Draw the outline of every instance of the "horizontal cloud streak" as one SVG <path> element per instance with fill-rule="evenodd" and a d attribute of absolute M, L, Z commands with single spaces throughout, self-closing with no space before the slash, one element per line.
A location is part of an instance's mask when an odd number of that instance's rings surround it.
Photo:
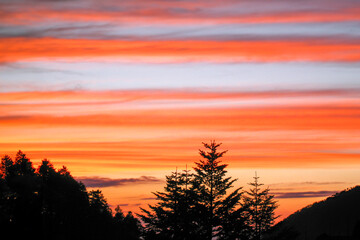
<path fill-rule="evenodd" d="M 142 176 L 138 178 L 121 178 L 115 179 L 99 177 L 76 177 L 76 181 L 77 180 L 85 184 L 85 186 L 90 187 L 97 187 L 101 188 L 119 186 L 127 185 L 140 184 L 151 184 L 160 182 L 163 181 L 159 179 L 151 176 Z"/>
<path fill-rule="evenodd" d="M 356 1 L 340 4 L 335 2 L 313 1 L 309 4 L 298 4 L 294 2 L 290 3 L 283 1 L 279 1 L 270 5 L 265 1 L 210 1 L 212 2 L 195 1 L 192 3 L 188 1 L 178 1 L 169 4 L 162 1 L 134 1 L 118 4 L 114 2 L 108 2 L 104 4 L 94 4 L 90 1 L 83 1 L 89 3 L 80 5 L 71 3 L 51 4 L 40 4 L 37 2 L 29 7 L 24 7 L 30 3 L 24 4 L 19 3 L 3 5 L 2 17 L 0 19 L 3 22 L 22 24 L 38 22 L 45 18 L 49 20 L 64 21 L 90 21 L 131 23 L 146 22 L 163 22 L 179 24 L 199 22 L 210 23 L 248 22 L 252 23 L 265 22 L 310 22 L 343 21 L 352 21 L 359 20 L 359 5 Z"/>
<path fill-rule="evenodd" d="M 298 185 L 296 186 L 316 185 L 318 186 L 327 185 L 335 185 L 344 184 L 347 182 L 318 182 L 308 181 L 306 182 L 292 182 L 282 183 L 278 183 L 270 184 L 270 186 L 289 185 L 288 186 Z"/>
<path fill-rule="evenodd" d="M 44 92 L 6 93 L 0 94 L 0 121 L 3 126 L 37 126 L 43 123 L 50 127 L 95 127 L 102 128 L 106 127 L 123 128 L 166 128 L 201 129 L 221 129 L 225 131 L 282 129 L 318 129 L 359 130 L 360 103 L 358 90 L 301 91 L 239 92 L 191 91 L 155 91 L 116 91 L 94 92 Z M 307 121 L 302 120 L 303 116 L 307 116 Z"/>
<path fill-rule="evenodd" d="M 276 198 L 281 198 L 279 199 L 286 198 L 309 198 L 320 197 L 324 197 L 332 195 L 338 193 L 335 191 L 307 191 L 303 192 L 272 192 L 272 194 L 274 194 Z"/>
<path fill-rule="evenodd" d="M 68 24 L 50 23 L 38 25 L 26 25 L 18 26 L 14 29 L 14 25 L 0 25 L 0 38 L 22 37 L 31 38 L 42 38 L 47 37 L 54 38 L 77 39 L 104 39 L 131 40 L 135 41 L 144 40 L 239 40 L 250 40 L 254 41 L 269 40 L 290 40 L 295 41 L 301 39 L 309 40 L 313 39 L 326 38 L 333 41 L 349 42 L 358 40 L 360 33 L 356 30 L 360 27 L 358 22 L 338 22 L 334 23 L 305 23 L 283 24 L 243 24 L 223 24 L 215 25 L 203 24 L 181 25 L 170 26 L 165 24 L 148 25 L 150 24 L 126 26 L 128 25 L 104 24 L 74 23 L 70 27 Z"/>
<path fill-rule="evenodd" d="M 155 61 L 159 60 L 187 62 L 197 61 L 214 62 L 285 62 L 290 61 L 355 62 L 360 61 L 360 44 L 356 43 L 347 44 L 343 43 L 330 43 L 321 40 L 311 41 L 293 41 L 289 42 L 283 41 L 267 41 L 263 42 L 231 41 L 224 42 L 214 41 L 132 41 L 106 40 L 58 39 L 49 38 L 37 39 L 11 38 L 6 40 L 0 39 L 0 49 L 3 54 L 0 61 L 5 62 L 17 61 L 29 59 L 42 59 L 73 58 L 83 59 L 88 57 L 98 59 L 105 58 L 126 58 L 129 60 L 140 62 L 148 60 Z"/>
<path fill-rule="evenodd" d="M 178 90 L 169 89 L 159 90 L 154 89 L 152 90 L 125 90 L 103 91 L 69 91 L 25 92 L 16 92 L 0 93 L 0 104 L 4 105 L 7 104 L 38 104 L 42 105 L 51 104 L 89 104 L 96 103 L 105 104 L 120 103 L 118 102 L 126 103 L 134 101 L 158 101 L 163 100 L 169 102 L 173 102 L 176 100 L 182 100 L 186 101 L 191 100 L 233 100 L 238 99 L 242 100 L 263 99 L 301 98 L 304 105 L 304 99 L 315 97 L 319 99 L 324 98 L 328 101 L 333 97 L 336 101 L 354 99 L 360 98 L 360 90 L 355 89 L 323 90 L 302 90 L 262 91 L 224 91 L 217 91 L 214 89 L 208 89 L 204 90 L 200 89 Z M 316 104 L 316 102 L 311 103 Z"/>
<path fill-rule="evenodd" d="M 33 91 L 40 92 L 72 90 L 77 94 L 81 90 L 99 91 L 104 90 L 155 90 L 170 91 L 179 90 L 210 91 L 214 88 L 218 91 L 252 91 L 256 92 L 267 91 L 297 91 L 304 90 L 308 91 L 319 90 L 360 89 L 360 82 L 358 78 L 360 71 L 360 63 L 300 63 L 296 62 L 290 63 L 240 63 L 236 64 L 196 63 L 170 64 L 146 64 L 124 63 L 108 60 L 101 62 L 90 62 L 85 60 L 85 62 L 48 62 L 44 61 L 38 62 L 19 62 L 0 66 L 2 74 L 0 81 L 0 92 L 22 92 Z M 50 97 L 49 94 L 43 96 Z"/>

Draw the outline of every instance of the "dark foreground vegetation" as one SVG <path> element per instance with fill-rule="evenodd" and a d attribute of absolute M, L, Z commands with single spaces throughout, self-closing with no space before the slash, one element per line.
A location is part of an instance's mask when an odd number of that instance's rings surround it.
<path fill-rule="evenodd" d="M 34 169 L 32 163 L 23 152 L 19 151 L 14 161 L 8 156 L 4 156 L 1 161 L 0 172 L 1 176 L 0 181 L 0 239 L 111 239 L 139 239 L 141 226 L 138 220 L 130 212 L 125 216 L 118 206 L 113 214 L 100 190 L 97 190 L 88 192 L 83 184 L 76 181 L 65 167 L 56 171 L 53 166 L 48 160 L 44 159 L 38 168 Z"/>
<path fill-rule="evenodd" d="M 247 192 L 241 188 L 232 189 L 236 179 L 226 176 L 226 164 L 222 164 L 220 158 L 227 152 L 218 150 L 220 144 L 212 142 L 208 144 L 204 143 L 204 150 L 198 150 L 202 159 L 195 163 L 194 170 L 176 171 L 166 177 L 166 184 L 163 192 L 154 192 L 158 203 L 140 211 L 136 218 L 130 211 L 125 216 L 118 205 L 113 212 L 100 190 L 87 191 L 85 186 L 73 178 L 66 167 L 56 170 L 48 160 L 44 159 L 38 168 L 34 168 L 32 163 L 23 152 L 19 151 L 14 160 L 6 155 L 2 158 L 0 168 L 0 223 L 1 239 L 18 239 L 27 238 L 32 235 L 39 239 L 155 239 L 169 239 L 190 240 L 194 239 L 283 240 L 324 240 L 347 239 L 360 240 L 360 187 L 357 187 L 297 212 L 273 227 L 277 205 L 268 188 L 262 188 L 256 175 Z"/>

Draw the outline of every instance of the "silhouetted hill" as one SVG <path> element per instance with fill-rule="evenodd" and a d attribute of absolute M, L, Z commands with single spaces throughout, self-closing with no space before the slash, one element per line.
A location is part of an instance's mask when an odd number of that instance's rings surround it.
<path fill-rule="evenodd" d="M 271 237 L 266 239 L 287 240 L 340 240 L 344 239 L 351 240 L 360 240 L 360 185 L 336 194 L 323 201 L 317 202 L 302 209 L 289 216 L 273 228 Z"/>

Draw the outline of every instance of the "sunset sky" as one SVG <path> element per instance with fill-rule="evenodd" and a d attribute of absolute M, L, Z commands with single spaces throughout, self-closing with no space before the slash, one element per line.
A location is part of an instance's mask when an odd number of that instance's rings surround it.
<path fill-rule="evenodd" d="M 155 201 L 151 192 L 163 189 L 165 176 L 174 171 L 193 167 L 193 162 L 199 160 L 198 149 L 211 140 L 223 143 L 222 150 L 229 150 L 223 159 L 228 165 L 229 175 L 238 178 L 236 185 L 247 189 L 256 171 L 262 182 L 271 189 L 280 205 L 277 211 L 283 218 L 302 207 L 360 183 L 360 0 L 307 0 L 301 1 L 267 0 L 123 0 L 76 0 L 0 0 L 0 154 L 14 156 L 19 149 L 25 152 L 37 166 L 43 158 L 48 158 L 56 168 L 66 165 L 74 177 L 83 182 L 90 188 L 101 188 L 112 207 L 119 205 L 125 210 L 139 212 L 139 207 Z"/>

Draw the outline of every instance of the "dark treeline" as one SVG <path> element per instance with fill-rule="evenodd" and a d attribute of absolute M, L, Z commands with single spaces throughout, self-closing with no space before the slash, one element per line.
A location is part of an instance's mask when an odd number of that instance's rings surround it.
<path fill-rule="evenodd" d="M 0 181 L 0 225 L 1 239 L 26 239 L 30 236 L 40 239 L 140 239 L 140 222 L 129 212 L 125 217 L 119 207 L 115 208 L 115 213 L 112 212 L 100 190 L 97 190 L 88 192 L 83 184 L 76 181 L 65 167 L 55 171 L 53 166 L 48 160 L 44 159 L 38 168 L 34 169 L 32 163 L 23 152 L 19 151 L 16 155 L 15 161 L 6 155 L 1 160 L 0 172 L 1 176 Z"/>
<path fill-rule="evenodd" d="M 0 169 L 0 229 L 2 236 L 17 239 L 26 237 L 30 234 L 35 234 L 41 239 L 180 239 L 218 239 L 261 240 L 274 223 L 275 217 L 274 211 L 277 205 L 267 187 L 263 190 L 256 175 L 250 186 L 250 190 L 245 191 L 241 188 L 232 189 L 236 179 L 226 176 L 226 164 L 222 164 L 220 159 L 227 151 L 217 151 L 221 144 L 213 142 L 209 144 L 204 143 L 204 150 L 198 150 L 202 159 L 195 163 L 194 172 L 187 170 L 177 171 L 166 177 L 166 184 L 163 192 L 155 192 L 157 203 L 141 210 L 141 214 L 136 217 L 130 212 L 125 216 L 119 206 L 112 211 L 100 190 L 87 191 L 85 186 L 73 178 L 65 166 L 57 171 L 48 160 L 44 159 L 36 170 L 23 152 L 19 151 L 13 161 L 8 155 L 2 157 Z"/>

